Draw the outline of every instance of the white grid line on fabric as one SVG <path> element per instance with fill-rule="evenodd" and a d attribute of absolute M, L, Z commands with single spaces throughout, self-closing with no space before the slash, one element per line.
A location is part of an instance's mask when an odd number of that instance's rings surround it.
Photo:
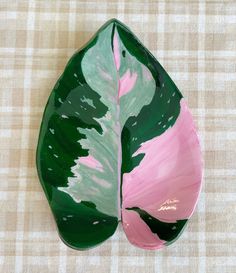
<path fill-rule="evenodd" d="M 65 255 L 67 252 L 67 246 L 61 241 L 60 240 L 59 247 L 60 248 L 59 255 L 59 260 L 58 269 L 58 273 L 64 273 L 66 272 L 67 262 L 67 255 Z"/>
<path fill-rule="evenodd" d="M 212 118 L 223 116 L 236 115 L 236 109 L 230 108 L 232 109 L 216 108 L 210 108 L 206 109 L 201 107 L 197 108 L 193 107 L 191 109 L 192 114 L 197 117 L 201 118 L 205 119 L 205 118 L 210 115 L 214 116 Z M 4 107 L 0 107 L 0 112 L 7 113 L 16 113 L 14 114 L 22 113 L 26 114 L 33 113 L 43 113 L 43 109 L 42 111 L 41 107 L 33 107 L 35 108 L 31 110 L 31 107 L 29 106 L 17 107 L 6 106 Z"/>
<path fill-rule="evenodd" d="M 119 273 L 119 256 L 117 254 L 119 251 L 119 231 L 120 233 L 119 225 L 117 229 L 111 238 L 111 260 L 110 273 Z"/>
<path fill-rule="evenodd" d="M 69 15 L 76 13 L 77 9 L 76 8 L 76 2 L 71 2 L 67 3 L 72 6 L 69 8 L 69 12 L 60 13 L 60 17 L 55 17 L 55 13 L 56 14 L 60 12 L 52 13 L 54 12 L 44 12 L 46 11 L 41 12 L 37 11 L 42 21 L 50 21 L 53 17 L 54 22 L 58 22 L 67 20 Z M 189 14 L 177 14 L 171 13 L 173 14 L 168 14 L 169 18 L 168 22 L 171 24 L 182 23 L 191 23 L 199 21 L 198 14 L 191 14 L 189 17 Z M 217 15 L 207 15 L 207 17 L 212 24 L 219 24 L 217 25 L 226 24 L 232 24 L 236 23 L 236 15 L 223 15 L 219 14 Z M 0 16 L 7 20 L 11 20 L 16 19 L 17 16 L 26 16 L 33 17 L 36 11 L 19 11 L 18 13 L 9 11 L 8 12 L 0 11 Z M 138 14 L 134 17 L 131 18 L 130 23 L 136 23 L 141 21 L 146 24 L 151 22 L 156 21 L 156 14 L 151 14 L 144 11 L 142 14 Z M 86 16 L 95 15 L 93 19 L 94 22 L 100 22 L 101 24 L 105 21 L 109 19 L 107 13 L 95 13 L 91 11 L 87 11 Z M 124 12 L 124 1 L 119 1 L 118 5 L 119 19 L 125 21 Z M 166 13 L 162 12 L 157 15 L 161 19 L 166 17 Z M 34 25 L 28 25 L 27 30 L 35 31 Z M 198 29 L 198 33 L 206 33 L 205 27 Z M 204 12 L 200 10 L 199 14 L 204 14 Z M 70 31 L 73 31 L 73 28 L 69 28 Z M 159 4 L 163 4 L 164 2 L 159 2 Z M 223 27 L 221 32 L 224 33 Z M 164 30 L 159 30 L 164 33 Z M 16 25 L 16 31 L 18 28 Z M 221 28 L 217 31 L 221 31 Z M 203 2 L 199 4 L 204 4 Z M 194 31 L 195 29 L 189 31 Z M 112 16 L 109 17 L 112 18 Z"/>
<path fill-rule="evenodd" d="M 208 50 L 183 50 L 164 49 L 162 50 L 160 45 L 158 42 L 157 47 L 159 49 L 155 49 L 151 52 L 159 59 L 161 55 L 162 57 L 168 55 L 169 58 L 176 57 L 186 57 L 195 58 L 196 56 L 196 51 L 200 54 L 204 54 L 206 55 L 206 59 L 209 58 L 219 59 L 226 58 L 235 58 L 236 56 L 236 52 L 233 48 L 230 50 L 227 49 L 223 50 L 214 50 L 216 51 Z M 75 50 L 74 46 L 69 48 L 49 48 L 51 49 L 43 48 L 37 48 L 37 54 L 40 55 L 44 55 L 48 57 L 48 55 L 52 56 L 56 56 L 61 55 L 65 56 L 67 53 L 72 55 Z M 36 52 L 31 51 L 35 48 L 28 47 L 28 52 L 25 52 L 25 48 L 14 48 L 8 47 L 6 48 L 0 48 L 0 54 L 10 54 L 14 55 L 21 54 L 28 54 L 24 56 L 34 56 Z M 75 45 L 79 47 L 83 45 Z"/>
<path fill-rule="evenodd" d="M 158 46 L 160 46 L 160 48 L 164 48 L 164 44 L 165 26 L 165 17 L 160 14 L 165 14 L 165 2 L 159 2 L 158 5 L 158 11 L 159 9 L 160 16 L 157 17 L 156 30 L 158 34 L 158 40 L 159 40 L 161 44 L 158 43 Z M 154 268 L 155 272 L 163 273 L 162 272 L 162 253 L 158 253 L 154 258 Z M 165 56 L 164 51 L 158 51 L 158 58 L 162 58 Z M 156 53 L 155 56 L 157 56 Z"/>
<path fill-rule="evenodd" d="M 189 78 L 196 78 L 200 81 L 203 81 L 205 77 L 213 73 L 211 72 L 195 72 L 181 71 L 183 72 L 170 71 L 169 74 L 177 81 L 189 81 Z M 220 79 L 224 78 L 226 82 L 229 81 L 236 81 L 236 74 L 235 72 L 229 73 L 231 72 L 218 72 L 211 76 L 212 80 L 219 81 L 219 84 L 221 84 L 221 80 Z M 55 78 L 58 74 L 58 72 L 54 70 L 48 70 L 46 69 L 42 71 L 40 70 L 34 69 L 35 74 L 37 71 L 37 75 L 39 78 L 48 79 Z M 205 89 L 200 88 L 199 91 L 203 91 Z M 1 75 L 3 80 L 5 75 Z M 6 78 L 9 78 L 8 75 Z"/>
<path fill-rule="evenodd" d="M 199 273 L 206 272 L 206 261 L 205 232 L 198 234 L 199 241 L 198 244 L 198 251 L 201 258 L 199 261 L 198 271 Z M 200 221 L 199 228 L 205 231 L 205 218 L 206 220 L 205 208 L 206 204 L 205 199 L 205 191 L 204 176 L 204 172 L 202 175 L 202 186 L 201 191 L 203 194 L 199 200 L 201 211 L 200 209 L 201 216 L 199 217 Z M 202 65 L 205 69 L 205 35 L 202 35 L 201 39 L 198 40 L 198 49 L 200 49 L 200 53 L 198 50 L 198 67 L 199 69 Z M 198 33 L 205 33 L 205 4 L 204 2 L 199 2 L 198 27 Z M 206 73 L 200 73 L 197 79 L 197 84 L 198 90 L 205 90 L 205 81 Z M 206 150 L 205 143 L 205 130 L 201 132 L 201 138 L 200 140 L 203 157 L 204 157 L 204 151 Z M 198 92 L 198 105 L 201 105 L 201 102 L 205 102 L 205 92 Z M 205 129 L 205 119 L 203 119 L 202 127 Z M 203 111 L 203 116 L 206 117 L 205 111 L 205 107 Z"/>
<path fill-rule="evenodd" d="M 17 230 L 24 230 L 25 218 L 25 213 L 18 213 L 18 208 L 24 211 L 26 192 L 18 192 L 17 201 Z M 15 272 L 23 272 L 24 268 L 23 267 L 23 257 L 17 256 L 19 253 L 23 255 L 23 243 L 20 239 L 22 235 L 24 239 L 24 233 L 16 233 L 16 248 L 15 250 L 17 255 L 15 257 Z M 23 89 L 25 90 L 31 88 L 32 62 L 32 57 L 26 58 L 25 62 L 24 79 L 24 84 Z M 29 49 L 28 47 L 33 48 L 33 40 L 31 36 L 27 35 L 26 47 L 25 49 L 26 53 L 33 55 L 33 49 Z M 35 20 L 35 13 L 29 13 L 27 17 L 27 34 L 28 32 L 28 26 L 34 26 Z M 21 149 L 23 149 L 23 143 L 29 140 L 28 132 L 23 130 L 21 132 Z M 27 105 L 30 109 L 30 92 L 25 91 L 23 97 L 24 105 Z M 30 120 L 30 116 L 25 115 L 22 120 L 23 128 L 28 128 Z M 22 152 L 20 160 L 20 169 L 25 159 Z M 31 0 L 28 4 L 29 8 L 34 8 L 35 5 Z M 28 69 L 29 66 L 31 69 Z M 21 168 L 20 171 L 21 173 Z M 20 184 L 19 187 L 20 189 Z"/>

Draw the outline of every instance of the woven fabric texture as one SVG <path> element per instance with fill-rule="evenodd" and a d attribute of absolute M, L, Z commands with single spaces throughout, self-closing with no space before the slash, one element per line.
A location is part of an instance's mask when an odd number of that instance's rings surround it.
<path fill-rule="evenodd" d="M 25 1 L 1 0 L 0 5 L 0 272 L 7 273 L 55 273 L 88 273 L 92 272 L 107 273 L 154 273 L 197 273 L 236 273 L 236 268 L 236 37 L 236 1 L 204 1 L 200 0 L 182 1 L 108 0 L 72 1 Z M 114 17 L 125 23 L 141 40 L 165 68 L 186 98 L 198 128 L 204 160 L 204 171 L 202 192 L 196 210 L 185 231 L 178 241 L 161 251 L 149 251 L 136 248 L 128 242 L 120 226 L 114 236 L 101 245 L 91 250 L 80 252 L 69 248 L 62 243 L 57 233 L 54 221 L 37 176 L 35 162 L 36 147 L 42 114 L 49 95 L 56 81 L 61 74 L 68 60 L 76 50 L 86 43 L 104 22 Z"/>

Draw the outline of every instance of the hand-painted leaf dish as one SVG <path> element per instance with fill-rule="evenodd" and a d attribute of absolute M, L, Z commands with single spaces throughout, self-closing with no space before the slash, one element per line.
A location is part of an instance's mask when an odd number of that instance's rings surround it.
<path fill-rule="evenodd" d="M 73 55 L 51 93 L 44 111 L 37 148 L 37 166 L 39 177 L 54 216 L 61 239 L 69 246 L 80 250 L 93 247 L 104 241 L 112 235 L 121 221 L 128 240 L 136 246 L 147 249 L 158 249 L 175 241 L 183 230 L 195 207 L 201 186 L 202 161 L 199 143 L 192 117 L 185 101 L 174 83 L 160 64 L 127 27 L 117 20 L 113 19 L 102 26 L 92 39 L 81 49 Z"/>

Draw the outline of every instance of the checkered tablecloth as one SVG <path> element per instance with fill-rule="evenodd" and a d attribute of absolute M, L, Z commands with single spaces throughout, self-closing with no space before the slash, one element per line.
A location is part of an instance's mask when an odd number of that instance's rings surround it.
<path fill-rule="evenodd" d="M 66 273 L 91 273 L 95 272 L 102 273 L 178 273 L 236 273 L 236 1 L 194 1 L 153 1 L 138 0 L 132 1 L 117 0 L 59 1 L 26 1 L 0 0 L 0 272 L 5 273 Z M 203 187 L 198 206 L 184 233 L 176 243 L 160 251 L 149 251 L 136 248 L 128 242 L 120 226 L 113 237 L 98 247 L 88 251 L 80 252 L 67 247 L 60 241 L 48 204 L 37 177 L 35 163 L 35 152 L 42 114 L 48 97 L 55 82 L 62 72 L 70 56 L 90 38 L 104 22 L 114 17 L 127 24 L 164 66 L 187 100 L 198 126 L 205 163 Z"/>

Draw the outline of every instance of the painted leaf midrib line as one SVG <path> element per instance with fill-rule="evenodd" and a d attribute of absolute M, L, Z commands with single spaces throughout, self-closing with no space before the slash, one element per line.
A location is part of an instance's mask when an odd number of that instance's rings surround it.
<path fill-rule="evenodd" d="M 124 120 L 121 127 L 121 121 L 120 110 L 121 105 L 120 100 L 122 100 L 122 97 L 120 97 L 120 87 L 121 77 L 118 66 L 116 62 L 114 44 L 114 39 L 116 34 L 118 40 L 118 33 L 117 26 L 116 22 L 112 24 L 111 35 L 109 36 L 112 54 L 113 63 L 112 64 L 113 68 L 115 68 L 115 73 L 116 77 L 115 78 L 116 82 L 115 87 L 116 85 L 115 96 L 116 99 L 113 103 L 113 108 L 109 108 L 109 105 L 106 104 L 106 101 L 102 103 L 108 108 L 106 114 L 110 111 L 114 111 L 115 107 L 115 112 L 113 118 L 117 125 L 116 129 L 118 136 L 117 142 L 118 146 L 117 145 L 118 150 L 117 159 L 117 177 L 116 181 L 117 189 L 117 203 L 116 201 L 118 211 L 117 215 L 119 220 L 121 219 L 121 207 L 120 200 L 122 200 L 121 170 L 122 160 L 122 150 L 121 135 L 124 124 Z M 91 77 L 86 77 L 86 72 L 87 67 L 89 67 L 87 62 L 83 65 L 88 54 L 88 52 L 94 50 L 89 48 L 85 53 L 82 59 L 82 70 L 87 84 L 101 96 L 101 101 L 103 101 L 103 94 L 99 94 L 105 90 L 96 89 L 97 86 L 93 86 L 90 81 L 91 81 Z M 140 109 L 137 108 L 135 114 L 138 114 L 141 109 L 145 105 L 146 101 L 141 101 Z M 139 68 L 145 67 L 143 64 L 138 62 Z M 99 41 L 99 34 L 96 38 L 96 45 Z M 131 55 L 127 52 L 134 60 L 133 62 L 136 62 L 136 58 Z M 69 193 L 66 188 L 60 188 L 60 189 Z M 152 98 L 151 94 L 147 101 L 150 102 Z M 136 81 L 131 89 L 132 91 L 136 84 Z M 111 27 L 109 24 L 104 29 Z M 116 43 L 122 43 L 121 39 Z M 130 116 L 128 112 L 126 119 Z M 114 131 L 114 127 L 109 128 Z M 153 95 L 154 91 L 155 84 L 153 87 Z M 123 111 L 127 111 L 127 109 L 122 109 Z M 84 142 L 83 138 L 80 143 Z M 107 43 L 103 42 L 103 46 Z M 122 45 L 118 44 L 118 48 Z M 131 95 L 135 97 L 135 93 Z M 121 58 L 121 54 L 120 54 L 119 58 Z M 125 93 L 124 97 L 127 95 Z M 101 211 L 105 213 L 102 209 Z M 151 72 L 148 73 L 151 75 Z M 85 199 L 80 199 L 83 200 Z"/>
<path fill-rule="evenodd" d="M 120 108 L 122 98 L 123 97 L 119 98 L 120 92 L 120 81 L 121 77 L 118 66 L 116 62 L 114 44 L 114 39 L 116 34 L 118 40 L 118 30 L 117 26 L 122 27 L 123 29 L 123 25 L 115 21 L 112 25 L 111 35 L 109 37 L 111 40 L 112 53 L 113 65 L 116 69 L 115 71 L 116 77 L 116 85 L 117 89 L 115 90 L 116 98 L 116 109 L 115 120 L 117 124 L 118 130 L 118 140 L 117 142 L 118 146 L 117 169 L 117 201 L 118 217 L 120 221 L 120 213 L 121 213 L 120 209 L 122 204 L 119 204 L 122 199 L 122 182 L 121 184 L 122 179 L 121 174 L 122 157 L 121 148 L 122 150 L 121 136 L 124 126 L 124 120 L 121 129 Z M 148 104 L 142 104 L 139 111 L 141 110 L 143 106 L 147 105 L 153 100 L 154 92 Z M 98 93 L 103 92 L 103 90 L 98 90 L 90 85 L 90 87 Z M 85 53 L 82 59 L 82 65 L 83 65 L 83 61 L 86 56 L 88 49 Z M 151 73 L 146 66 L 141 63 L 140 64 L 148 70 L 152 78 Z M 93 39 L 96 39 L 96 43 L 99 42 L 99 35 Z M 118 47 L 120 47 L 120 41 L 122 44 L 122 39 L 119 39 L 118 43 Z M 108 25 L 102 29 L 104 30 L 109 27 L 109 23 Z M 140 43 L 135 36 L 133 39 Z M 139 63 L 140 62 L 135 60 L 137 59 L 134 56 L 135 62 Z M 84 73 L 86 83 L 88 82 Z M 131 115 L 133 118 L 138 116 L 134 115 Z M 140 155 L 135 157 L 140 158 L 140 162 L 141 160 Z M 136 94 L 131 94 L 133 98 Z M 112 110 L 108 107 L 107 111 Z M 102 94 L 100 94 L 102 100 L 103 98 Z M 126 120 L 131 116 L 129 114 Z M 121 50 L 118 49 L 119 55 Z M 128 30 L 124 27 L 125 31 Z M 96 140 L 96 137 L 92 138 Z M 138 115 L 139 112 L 135 113 Z M 86 64 L 84 66 L 86 69 Z M 154 84 L 154 89 L 156 87 Z M 136 148 L 137 150 L 140 146 Z M 105 149 L 108 151 L 110 149 Z M 133 86 L 132 90 L 135 87 Z M 120 60 L 119 62 L 121 62 L 121 58 Z M 83 138 L 81 141 L 83 142 Z M 106 145 L 102 145 L 103 147 Z M 90 78 L 87 79 L 90 80 Z M 155 79 L 152 80 L 155 81 Z"/>

